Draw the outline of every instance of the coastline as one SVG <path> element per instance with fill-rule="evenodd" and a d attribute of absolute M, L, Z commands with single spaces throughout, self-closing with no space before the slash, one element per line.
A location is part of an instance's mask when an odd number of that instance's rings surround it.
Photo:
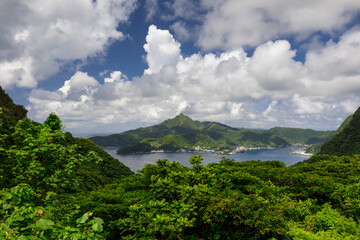
<path fill-rule="evenodd" d="M 305 148 L 303 149 L 297 149 L 290 152 L 292 154 L 307 156 L 311 156 L 314 154 L 310 153 L 307 153 Z"/>

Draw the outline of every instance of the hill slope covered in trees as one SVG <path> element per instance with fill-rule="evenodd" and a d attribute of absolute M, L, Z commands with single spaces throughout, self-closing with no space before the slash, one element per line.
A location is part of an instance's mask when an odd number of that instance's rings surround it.
<path fill-rule="evenodd" d="M 107 147 L 122 147 L 119 151 L 119 153 L 145 152 L 157 149 L 170 150 L 177 150 L 181 149 L 190 150 L 199 146 L 205 149 L 231 149 L 238 145 L 249 147 L 285 147 L 291 144 L 306 145 L 310 145 L 325 141 L 329 138 L 334 135 L 335 131 L 316 131 L 309 129 L 281 128 L 275 128 L 268 130 L 259 130 L 237 129 L 220 123 L 212 122 L 201 122 L 192 120 L 191 118 L 181 113 L 173 119 L 169 119 L 159 124 L 154 126 L 127 131 L 123 133 L 104 136 L 91 137 L 90 139 L 100 146 Z"/>
<path fill-rule="evenodd" d="M 319 154 L 325 154 L 341 156 L 344 155 L 360 154 L 360 108 L 358 108 L 354 114 L 345 119 L 339 128 L 339 130 L 336 135 L 327 142 L 322 145 L 321 150 Z"/>

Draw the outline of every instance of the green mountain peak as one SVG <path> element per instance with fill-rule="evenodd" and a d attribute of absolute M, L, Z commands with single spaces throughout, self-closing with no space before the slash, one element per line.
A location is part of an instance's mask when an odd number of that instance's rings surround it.
<path fill-rule="evenodd" d="M 182 113 L 171 119 L 169 119 L 160 124 L 162 124 L 169 128 L 180 127 L 188 128 L 193 129 L 198 129 L 200 128 L 202 124 L 200 122 L 192 120 L 190 117 Z"/>

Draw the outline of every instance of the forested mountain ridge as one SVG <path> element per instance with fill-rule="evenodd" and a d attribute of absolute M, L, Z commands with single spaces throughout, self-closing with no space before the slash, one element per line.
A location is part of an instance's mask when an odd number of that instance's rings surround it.
<path fill-rule="evenodd" d="M 194 121 L 189 117 L 181 113 L 173 119 L 169 119 L 159 124 L 149 127 L 132 130 L 119 134 L 114 134 L 109 136 L 97 137 L 91 137 L 90 140 L 103 147 L 122 147 L 119 153 L 125 153 L 144 152 L 159 149 L 173 151 L 182 149 L 189 150 L 199 147 L 206 149 L 214 149 L 219 150 L 230 149 L 238 145 L 242 145 L 248 147 L 283 147 L 291 145 L 288 142 L 280 138 L 269 133 L 258 133 L 250 130 L 233 128 L 224 124 L 213 122 L 206 122 Z"/>
<path fill-rule="evenodd" d="M 173 119 L 169 119 L 159 124 L 152 126 L 128 131 L 118 134 L 114 134 L 107 136 L 103 136 L 91 137 L 90 139 L 97 144 L 104 147 L 121 147 L 120 153 L 146 152 L 156 149 L 170 150 L 191 149 L 200 146 L 206 149 L 231 149 L 238 145 L 249 147 L 284 147 L 292 144 L 303 145 L 309 145 L 324 142 L 334 135 L 335 131 L 316 131 L 309 129 L 283 128 L 278 127 L 267 130 L 254 130 L 233 128 L 224 124 L 213 122 L 206 122 L 194 121 L 189 117 L 181 113 Z"/>
<path fill-rule="evenodd" d="M 354 114 L 345 119 L 339 128 L 337 134 L 328 141 L 322 145 L 321 150 L 319 154 L 326 154 L 339 156 L 346 155 L 360 154 L 360 108 L 358 108 Z"/>
<path fill-rule="evenodd" d="M 184 134 L 194 131 L 214 131 L 212 132 L 223 130 L 237 130 L 222 124 L 211 122 L 204 122 L 194 121 L 189 117 L 181 113 L 173 119 L 169 119 L 156 125 L 149 127 L 140 128 L 123 132 L 119 134 L 113 134 L 106 136 L 96 136 L 88 138 L 100 146 L 107 147 L 112 147 L 127 146 L 129 145 L 147 138 L 161 138 L 171 134 L 173 135 Z"/>
<path fill-rule="evenodd" d="M 335 131 L 316 131 L 311 129 L 291 128 L 279 127 L 275 127 L 265 131 L 266 132 L 271 133 L 277 136 L 282 138 L 287 141 L 291 144 L 307 145 L 311 145 L 321 143 L 326 141 L 330 139 L 335 133 Z"/>

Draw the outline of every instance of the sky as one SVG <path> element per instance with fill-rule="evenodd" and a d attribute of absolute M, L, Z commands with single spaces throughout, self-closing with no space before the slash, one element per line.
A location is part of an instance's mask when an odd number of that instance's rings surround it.
<path fill-rule="evenodd" d="M 319 130 L 335 130 L 345 118 L 356 110 L 360 104 L 360 1 L 356 0 L 270 0 L 75 0 L 26 0 L 0 0 L 0 84 L 15 101 L 28 109 L 28 118 L 42 123 L 51 112 L 56 113 L 62 120 L 67 130 L 77 135 L 84 135 L 116 133 L 143 126 L 149 126 L 174 117 L 182 112 L 195 120 L 220 122 L 235 127 L 268 129 L 275 126 L 309 128 Z"/>

